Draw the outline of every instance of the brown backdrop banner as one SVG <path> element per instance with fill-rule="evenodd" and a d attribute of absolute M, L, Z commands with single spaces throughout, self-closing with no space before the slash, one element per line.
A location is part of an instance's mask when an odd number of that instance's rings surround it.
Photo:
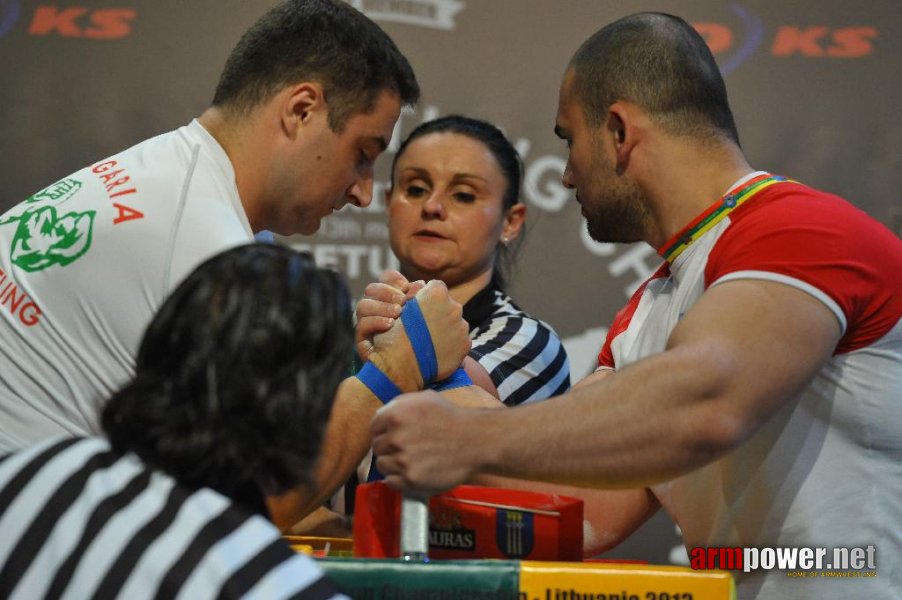
<path fill-rule="evenodd" d="M 805 183 L 844 196 L 902 235 L 902 20 L 898 0 L 870 0 L 865 3 L 826 0 L 721 2 L 714 0 L 623 2 L 584 0 L 350 0 L 386 29 L 414 65 L 424 93 L 418 110 L 402 115 L 389 151 L 378 162 L 374 205 L 365 210 L 346 210 L 326 220 L 317 236 L 281 240 L 313 252 L 318 263 L 336 266 L 346 274 L 355 294 L 395 261 L 388 248 L 383 197 L 391 159 L 399 138 L 419 123 L 439 115 L 459 113 L 496 122 L 515 143 L 526 163 L 524 197 L 529 209 L 528 230 L 512 276 L 511 294 L 530 312 L 552 324 L 568 345 L 575 381 L 590 370 L 611 318 L 639 283 L 655 269 L 660 260 L 650 247 L 598 244 L 589 240 L 573 195 L 560 184 L 567 149 L 552 133 L 559 84 L 567 62 L 580 43 L 605 23 L 637 10 L 658 10 L 683 16 L 705 36 L 724 73 L 744 148 L 754 167 L 790 176 Z M 187 123 L 207 106 L 225 58 L 243 30 L 275 2 L 268 0 L 126 0 L 59 2 L 0 0 L 0 212 L 68 173 L 141 140 Z M 667 519 L 660 516 L 615 554 L 666 562 L 679 539 Z"/>

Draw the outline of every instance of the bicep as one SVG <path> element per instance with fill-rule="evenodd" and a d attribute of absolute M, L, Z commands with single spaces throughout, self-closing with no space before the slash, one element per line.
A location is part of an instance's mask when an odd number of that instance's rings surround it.
<path fill-rule="evenodd" d="M 754 426 L 767 418 L 798 393 L 832 354 L 841 334 L 840 324 L 832 311 L 820 300 L 801 290 L 782 283 L 751 279 L 729 281 L 708 289 L 672 332 L 667 345 L 668 352 L 681 353 L 693 367 L 690 376 L 699 380 L 702 394 L 722 400 L 718 408 L 730 410 L 746 426 Z"/>

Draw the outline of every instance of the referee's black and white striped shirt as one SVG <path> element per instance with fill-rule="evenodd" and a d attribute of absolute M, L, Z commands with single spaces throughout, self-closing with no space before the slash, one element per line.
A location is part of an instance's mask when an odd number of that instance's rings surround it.
<path fill-rule="evenodd" d="M 36 599 L 41 598 L 181 598 L 193 600 L 207 598 L 342 598 L 312 559 L 291 550 L 271 522 L 234 504 L 226 497 L 209 489 L 192 490 L 177 484 L 172 477 L 147 467 L 133 454 L 118 457 L 112 453 L 106 440 L 99 438 L 73 438 L 50 440 L 0 458 L 0 598 Z"/>
<path fill-rule="evenodd" d="M 545 323 L 531 317 L 516 305 L 511 298 L 491 284 L 479 292 L 464 305 L 463 317 L 469 323 L 472 346 L 469 355 L 478 362 L 489 374 L 499 393 L 500 399 L 509 406 L 541 400 L 563 393 L 570 388 L 570 366 L 564 346 L 552 328 Z"/>

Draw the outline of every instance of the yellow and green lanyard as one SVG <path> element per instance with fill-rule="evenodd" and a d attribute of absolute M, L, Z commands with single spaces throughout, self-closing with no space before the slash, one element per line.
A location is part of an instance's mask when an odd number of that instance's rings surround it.
<path fill-rule="evenodd" d="M 670 264 L 691 244 L 702 236 L 739 206 L 747 201 L 760 191 L 774 184 L 790 180 L 785 177 L 767 174 L 763 174 L 752 179 L 742 186 L 729 192 L 718 201 L 713 204 L 685 228 L 674 236 L 659 250 L 659 254 Z"/>

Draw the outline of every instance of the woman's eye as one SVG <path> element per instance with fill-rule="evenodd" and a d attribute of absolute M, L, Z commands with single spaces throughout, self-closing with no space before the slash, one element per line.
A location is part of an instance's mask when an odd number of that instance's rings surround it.
<path fill-rule="evenodd" d="M 419 198 L 425 196 L 427 192 L 425 188 L 415 185 L 410 185 L 405 189 L 407 196 L 414 198 Z"/>
<path fill-rule="evenodd" d="M 470 193 L 466 192 L 455 192 L 454 197 L 457 201 L 465 203 L 470 203 L 474 202 L 476 198 L 475 194 Z"/>

